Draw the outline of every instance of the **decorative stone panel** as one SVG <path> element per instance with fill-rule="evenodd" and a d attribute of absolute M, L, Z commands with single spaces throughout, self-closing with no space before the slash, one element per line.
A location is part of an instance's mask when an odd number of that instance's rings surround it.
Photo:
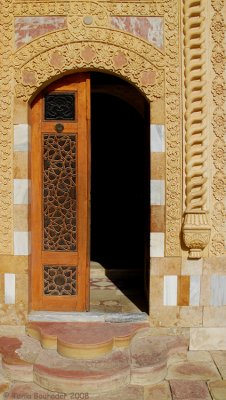
<path fill-rule="evenodd" d="M 33 41 L 16 52 L 15 59 L 16 96 L 26 101 L 30 100 L 45 86 L 52 80 L 56 79 L 66 73 L 91 69 L 117 74 L 138 87 L 151 102 L 160 99 L 165 99 L 166 131 L 166 225 L 165 254 L 175 256 L 180 254 L 181 204 L 182 199 L 181 186 L 181 152 L 182 148 L 180 102 L 181 93 L 180 78 L 180 47 L 178 39 L 180 32 L 180 11 L 177 0 L 155 0 L 150 3 L 112 2 L 57 1 L 53 3 L 43 2 L 30 2 L 25 4 L 21 0 L 14 3 L 14 13 L 16 17 L 61 16 L 68 16 L 67 21 L 68 29 L 48 34 Z M 164 19 L 165 35 L 165 46 L 164 50 L 153 46 L 144 38 L 137 37 L 120 29 L 112 29 L 112 17 L 122 18 L 126 17 L 133 18 L 144 18 L 148 16 Z"/>
<path fill-rule="evenodd" d="M 137 3 L 125 2 L 118 3 L 107 2 L 61 1 L 51 2 L 41 1 L 29 2 L 4 0 L 2 4 L 4 12 L 1 16 L 2 20 L 1 53 L 4 65 L 0 72 L 4 104 L 0 121 L 3 141 L 1 163 L 2 184 L 1 193 L 1 228 L 0 236 L 2 247 L 2 254 L 12 254 L 13 247 L 12 188 L 12 168 L 10 167 L 12 158 L 12 96 L 15 89 L 16 97 L 28 101 L 52 80 L 56 79 L 66 73 L 70 73 L 85 69 L 95 69 L 114 73 L 128 80 L 139 88 L 150 101 L 154 101 L 165 98 L 166 135 L 166 228 L 165 251 L 167 255 L 180 255 L 181 201 L 181 117 L 180 112 L 181 108 L 180 99 L 181 92 L 180 81 L 180 49 L 178 39 L 180 32 L 180 13 L 177 0 L 157 0 L 150 3 L 142 2 Z M 60 17 L 67 18 L 68 29 L 62 29 L 39 38 L 24 46 L 12 56 L 13 42 L 13 30 L 15 19 L 44 17 Z M 112 28 L 110 19 L 117 16 L 164 18 L 165 51 L 153 46 L 146 40 Z M 16 85 L 14 90 L 13 71 L 14 65 Z"/>

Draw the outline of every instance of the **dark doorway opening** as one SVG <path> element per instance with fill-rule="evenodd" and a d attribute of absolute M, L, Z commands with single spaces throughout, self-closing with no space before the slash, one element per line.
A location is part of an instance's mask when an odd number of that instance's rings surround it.
<path fill-rule="evenodd" d="M 147 311 L 147 304 L 148 278 L 150 258 L 149 254 L 150 240 L 150 163 L 149 104 L 137 89 L 128 83 L 117 77 L 100 73 L 91 73 L 91 260 L 99 262 L 105 268 L 107 276 L 143 311 Z"/>

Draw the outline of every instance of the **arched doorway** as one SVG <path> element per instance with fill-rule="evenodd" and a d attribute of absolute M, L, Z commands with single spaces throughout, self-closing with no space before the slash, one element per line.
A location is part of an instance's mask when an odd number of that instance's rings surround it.
<path fill-rule="evenodd" d="M 150 169 L 149 122 L 149 115 L 147 102 L 137 90 L 123 80 L 110 75 L 90 72 L 90 74 L 71 75 L 56 82 L 45 89 L 33 103 L 32 112 L 32 152 L 31 156 L 32 194 L 31 217 L 32 239 L 32 270 L 31 279 L 33 304 L 32 309 L 85 311 L 89 309 L 88 298 L 88 290 L 89 248 L 91 248 L 91 258 L 101 262 L 108 271 L 123 270 L 128 275 L 123 277 L 128 289 L 130 282 L 135 281 L 138 287 L 138 277 L 141 283 L 140 296 L 144 297 L 144 287 L 145 265 L 149 265 L 149 173 Z M 63 117 L 51 113 L 56 104 L 50 104 L 50 118 L 46 104 L 50 101 L 60 101 L 59 111 L 66 97 L 74 111 L 67 118 L 67 109 Z M 57 180 L 58 174 L 62 179 L 59 145 L 62 140 L 64 157 L 67 165 L 64 179 Z M 65 184 L 67 179 L 68 163 L 76 170 L 70 173 L 76 177 L 74 187 L 72 177 L 68 193 Z M 87 122 L 89 118 L 90 80 L 92 89 L 91 102 L 92 114 L 91 141 Z M 75 240 L 72 231 L 69 236 L 66 226 L 71 225 L 75 219 Z M 91 206 L 91 244 L 90 237 L 89 202 Z M 54 196 L 56 192 L 57 187 L 59 204 L 55 203 Z M 58 155 L 48 148 L 54 144 Z M 37 291 L 41 300 L 36 301 Z M 57 242 L 57 247 L 53 242 L 53 235 Z M 38 263 L 40 273 L 36 274 L 37 267 Z M 74 199 L 78 199 L 74 210 Z M 71 217 L 67 212 L 71 206 Z M 55 182 L 50 182 L 52 174 Z M 51 190 L 45 186 L 49 182 Z M 91 154 L 91 173 L 89 167 Z M 74 100 L 68 99 L 73 94 Z M 64 238 L 59 237 L 63 231 Z M 77 239 L 75 247 L 72 242 Z M 91 191 L 91 204 L 89 199 Z M 135 279 L 129 279 L 132 275 Z"/>

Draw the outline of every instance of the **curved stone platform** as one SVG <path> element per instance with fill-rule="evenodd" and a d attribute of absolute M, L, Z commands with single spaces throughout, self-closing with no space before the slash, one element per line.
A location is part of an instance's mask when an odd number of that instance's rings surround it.
<path fill-rule="evenodd" d="M 66 357 L 71 358 L 88 359 L 97 357 L 111 352 L 113 348 L 124 347 L 128 347 L 132 338 L 138 330 L 148 327 L 148 323 L 112 323 L 94 322 L 90 323 L 86 322 L 78 322 L 74 323 L 66 322 L 32 322 L 27 325 L 26 330 L 27 334 L 39 340 L 44 349 L 57 349 L 58 353 Z"/>
<path fill-rule="evenodd" d="M 162 381 L 166 376 L 170 358 L 171 355 L 177 353 L 186 353 L 188 345 L 187 340 L 182 337 L 174 336 L 151 336 L 151 330 L 148 328 L 143 328 L 134 334 L 127 347 L 115 347 L 110 353 L 89 359 L 78 359 L 65 357 L 59 354 L 56 349 L 44 349 L 37 340 L 28 336 L 22 336 L 15 338 L 0 337 L 0 350 L 2 354 L 2 363 L 3 369 L 10 381 L 29 382 L 34 383 L 45 389 L 53 392 L 64 393 L 82 392 L 87 391 L 91 394 L 103 393 L 108 393 L 112 391 L 125 388 L 130 385 L 135 386 L 140 386 L 154 384 Z M 48 328 L 50 333 L 51 327 Z"/>

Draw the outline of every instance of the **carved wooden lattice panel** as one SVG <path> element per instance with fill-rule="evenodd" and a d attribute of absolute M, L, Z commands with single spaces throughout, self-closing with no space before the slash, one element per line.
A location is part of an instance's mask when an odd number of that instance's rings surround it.
<path fill-rule="evenodd" d="M 72 134 L 66 134 L 62 135 L 56 134 L 44 134 L 43 143 L 43 249 L 49 251 L 76 251 L 76 135 Z"/>
<path fill-rule="evenodd" d="M 53 296 L 58 295 L 62 296 L 69 295 L 76 295 L 76 266 L 63 266 L 45 265 L 43 271 L 44 275 L 43 280 L 44 278 L 44 294 Z"/>

